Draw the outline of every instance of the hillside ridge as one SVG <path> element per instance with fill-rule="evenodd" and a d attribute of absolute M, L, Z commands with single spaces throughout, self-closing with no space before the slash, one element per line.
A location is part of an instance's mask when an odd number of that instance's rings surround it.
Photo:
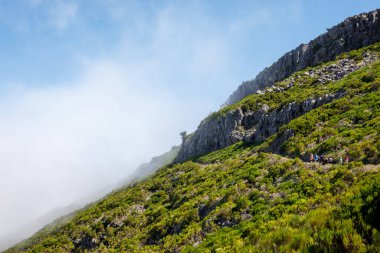
<path fill-rule="evenodd" d="M 218 112 L 212 114 L 200 123 L 196 131 L 188 136 L 184 139 L 175 162 L 183 162 L 206 154 L 213 151 L 224 148 L 241 141 L 256 143 L 261 142 L 270 136 L 276 133 L 281 126 L 302 115 L 312 110 L 343 96 L 345 92 L 344 90 L 334 90 L 334 84 L 347 76 L 351 73 L 370 65 L 379 58 L 379 52 L 362 49 L 349 54 L 341 55 L 341 59 L 318 66 L 297 72 L 290 77 L 262 90 L 258 90 L 255 94 L 250 95 L 233 105 L 224 108 Z M 307 92 L 306 87 L 315 87 Z M 278 102 L 273 104 L 273 100 Z"/>
<path fill-rule="evenodd" d="M 286 53 L 270 66 L 261 71 L 254 79 L 243 82 L 230 96 L 224 105 L 230 105 L 255 92 L 260 89 L 270 86 L 288 77 L 293 73 L 310 66 L 314 66 L 320 63 L 334 60 L 336 56 L 346 52 L 370 45 L 380 41 L 380 9 L 353 16 L 346 19 L 337 25 L 331 28 L 325 33 L 310 41 L 309 43 L 300 45 L 296 48 Z"/>

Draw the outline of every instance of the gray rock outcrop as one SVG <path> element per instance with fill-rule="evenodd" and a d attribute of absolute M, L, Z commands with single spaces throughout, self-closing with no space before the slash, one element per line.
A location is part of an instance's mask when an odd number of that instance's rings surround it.
<path fill-rule="evenodd" d="M 242 108 L 227 112 L 226 114 L 215 119 L 207 119 L 203 121 L 195 132 L 187 137 L 182 145 L 179 153 L 174 162 L 183 162 L 190 159 L 195 158 L 213 151 L 221 149 L 240 141 L 253 142 L 259 142 L 263 141 L 270 136 L 278 131 L 281 126 L 302 115 L 320 106 L 343 96 L 344 92 L 333 94 L 327 94 L 321 97 L 311 98 L 300 103 L 291 103 L 284 107 L 271 111 L 267 105 L 263 104 L 259 110 L 243 112 Z"/>
<path fill-rule="evenodd" d="M 301 103 L 292 103 L 287 106 L 270 111 L 270 108 L 266 104 L 262 104 L 258 110 L 250 111 L 246 111 L 241 108 L 229 111 L 225 115 L 216 117 L 209 117 L 201 122 L 197 130 L 184 138 L 178 155 L 174 162 L 182 162 L 226 147 L 240 141 L 251 142 L 261 142 L 270 136 L 276 133 L 281 126 L 311 110 L 342 96 L 342 92 L 328 95 L 316 98 L 311 98 Z M 295 83 L 302 83 L 302 78 L 313 78 L 311 85 L 317 85 L 337 81 L 351 73 L 372 63 L 378 59 L 378 55 L 368 52 L 364 52 L 360 61 L 356 61 L 348 58 L 344 58 L 319 68 L 307 69 L 299 75 L 294 75 L 277 83 L 262 90 L 255 91 L 258 96 L 268 93 L 284 92 L 293 87 Z M 286 132 L 272 144 L 268 151 L 278 153 L 280 152 L 281 144 L 291 137 L 292 132 Z"/>
<path fill-rule="evenodd" d="M 325 84 L 331 82 L 339 80 L 351 73 L 363 67 L 367 66 L 380 58 L 376 55 L 365 52 L 361 55 L 362 59 L 360 62 L 356 62 L 355 60 L 346 58 L 336 61 L 336 63 L 330 64 L 317 69 L 312 69 L 306 70 L 303 74 L 309 77 L 314 78 L 315 82 L 314 84 L 321 83 Z M 258 90 L 254 93 L 262 95 L 268 92 L 282 92 L 287 90 L 293 87 L 295 81 L 304 77 L 298 75 L 294 77 L 293 76 L 281 81 L 287 84 L 284 86 L 279 86 L 275 84 L 266 88 L 262 90 Z"/>
<path fill-rule="evenodd" d="M 341 23 L 333 27 L 307 44 L 302 44 L 295 49 L 285 54 L 269 67 L 266 68 L 257 75 L 255 79 L 249 81 L 243 82 L 231 96 L 230 96 L 224 105 L 230 105 L 240 100 L 246 96 L 271 85 L 288 77 L 293 73 L 309 66 L 314 66 L 322 62 L 327 62 L 335 59 L 335 57 L 343 53 L 373 44 L 380 41 L 380 8 L 368 13 L 364 13 L 348 18 Z"/>

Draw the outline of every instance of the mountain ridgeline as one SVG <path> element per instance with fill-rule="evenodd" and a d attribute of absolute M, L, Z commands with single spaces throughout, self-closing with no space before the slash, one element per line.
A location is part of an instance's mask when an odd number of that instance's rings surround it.
<path fill-rule="evenodd" d="M 204 119 L 194 133 L 183 136 L 182 147 L 175 147 L 169 152 L 152 160 L 150 164 L 141 167 L 150 175 L 114 191 L 104 198 L 46 227 L 30 238 L 5 251 L 6 253 L 23 252 L 210 252 L 380 252 L 380 45 L 379 10 L 349 18 L 308 44 L 301 46 L 282 57 L 273 65 L 265 70 L 254 80 L 247 82 L 232 95 L 228 105 Z"/>
<path fill-rule="evenodd" d="M 380 41 L 380 9 L 367 13 L 365 13 L 348 18 L 339 24 L 331 28 L 325 33 L 319 36 L 306 44 L 302 44 L 284 55 L 269 67 L 265 69 L 256 76 L 256 78 L 242 83 L 232 95 L 226 101 L 225 105 L 230 105 L 255 92 L 260 89 L 270 86 L 277 82 L 281 81 L 295 72 L 310 66 L 314 66 L 320 63 L 330 61 L 335 59 L 335 57 L 343 53 L 370 45 L 376 42 Z"/>
<path fill-rule="evenodd" d="M 280 95 L 272 95 L 280 97 L 287 94 L 286 90 L 292 87 L 295 83 L 305 82 L 305 78 L 311 77 L 311 81 L 320 81 L 325 83 L 331 81 L 337 81 L 352 72 L 367 65 L 376 60 L 377 55 L 364 55 L 362 61 L 355 61 L 348 55 L 343 59 L 337 62 L 331 62 L 330 66 L 307 76 L 302 71 L 294 76 L 294 73 L 309 67 L 334 60 L 339 55 L 345 52 L 364 47 L 380 41 L 380 9 L 351 17 L 329 30 L 307 44 L 302 44 L 295 49 L 287 53 L 271 66 L 265 69 L 254 79 L 243 83 L 229 98 L 224 109 L 214 114 L 202 121 L 196 132 L 188 136 L 183 143 L 176 162 L 182 162 L 228 146 L 240 141 L 256 142 L 261 141 L 273 134 L 284 124 L 314 108 L 337 98 L 342 94 L 325 93 L 322 98 L 313 91 L 305 96 L 303 101 L 298 100 L 297 104 L 292 104 L 294 100 L 285 99 L 270 109 L 264 102 L 260 107 L 253 110 L 246 110 L 247 106 L 238 101 L 252 94 L 264 95 L 265 92 L 286 92 Z M 234 103 L 240 104 L 240 107 L 232 105 Z M 287 77 L 293 74 L 292 78 Z M 273 96 L 267 94 L 266 97 Z M 290 102 L 285 105 L 285 101 Z"/>

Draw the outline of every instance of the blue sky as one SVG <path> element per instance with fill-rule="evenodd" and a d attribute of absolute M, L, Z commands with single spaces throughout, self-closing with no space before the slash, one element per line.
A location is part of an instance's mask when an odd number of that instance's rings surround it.
<path fill-rule="evenodd" d="M 2 0 L 0 4 L 0 26 L 1 44 L 0 49 L 1 67 L 0 85 L 4 86 L 10 83 L 22 83 L 29 86 L 54 85 L 75 79 L 82 71 L 84 59 L 115 58 L 121 63 L 131 64 L 145 60 L 149 51 L 170 50 L 163 45 L 156 49 L 153 44 L 158 32 L 167 32 L 168 38 L 161 40 L 162 44 L 167 43 L 169 48 L 181 50 L 184 45 L 205 42 L 210 44 L 203 45 L 206 51 L 212 48 L 212 40 L 218 40 L 224 55 L 222 64 L 228 65 L 228 78 L 215 78 L 230 81 L 221 83 L 222 87 L 212 84 L 206 84 L 212 89 L 216 86 L 221 89 L 214 96 L 219 104 L 242 81 L 251 78 L 264 67 L 269 65 L 286 51 L 301 43 L 306 42 L 348 16 L 376 8 L 378 4 L 375 0 L 359 1 L 301 1 L 297 0 L 285 1 L 191 1 L 104 1 L 89 1 L 37 0 Z M 163 88 L 171 90 L 179 87 L 191 93 L 187 81 L 181 81 L 181 76 L 192 75 L 175 55 L 166 57 L 163 52 L 158 52 L 157 59 L 169 68 L 175 67 L 175 72 L 166 80 Z M 163 22 L 168 22 L 167 31 L 158 31 Z M 181 51 L 180 56 L 187 54 Z"/>
<path fill-rule="evenodd" d="M 19 239 L 32 231 L 22 228 L 43 214 L 55 208 L 99 197 L 99 189 L 110 190 L 109 186 L 126 177 L 140 163 L 168 150 L 171 146 L 180 142 L 179 131 L 193 131 L 202 119 L 221 105 L 242 81 L 253 78 L 260 70 L 269 65 L 286 52 L 312 39 L 349 16 L 380 7 L 378 1 L 339 0 L 333 1 L 271 0 L 233 1 L 193 1 L 43 0 L 0 0 L 0 122 L 0 207 L 0 238 L 14 234 L 20 228 L 27 232 L 14 237 Z"/>

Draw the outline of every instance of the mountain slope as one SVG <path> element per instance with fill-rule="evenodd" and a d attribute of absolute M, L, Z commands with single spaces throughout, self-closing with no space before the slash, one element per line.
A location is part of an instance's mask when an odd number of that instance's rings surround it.
<path fill-rule="evenodd" d="M 163 167 L 150 177 L 112 193 L 103 199 L 77 212 L 73 218 L 42 231 L 22 244 L 5 252 L 238 252 L 290 252 L 295 251 L 322 252 L 377 252 L 380 247 L 380 175 L 379 171 L 380 129 L 380 62 L 377 58 L 380 48 L 379 43 L 341 56 L 336 61 L 304 70 L 291 77 L 295 80 L 291 86 L 282 90 L 266 90 L 262 93 L 253 95 L 212 115 L 207 120 L 221 120 L 232 111 L 241 110 L 244 122 L 256 129 L 236 127 L 246 138 L 189 161 Z M 282 108 L 290 108 L 287 120 L 278 119 L 280 123 L 271 131 L 252 137 L 262 129 L 257 124 L 253 124 L 255 112 L 263 113 L 263 105 L 267 114 L 285 112 Z M 352 58 L 360 66 L 337 80 L 323 80 L 324 68 L 339 64 L 339 60 Z M 333 162 L 325 164 L 307 161 L 310 152 L 333 158 Z M 303 107 L 305 100 L 310 104 L 316 104 L 319 97 L 330 97 L 316 106 Z M 229 135 L 225 128 L 218 131 L 221 139 Z M 339 157 L 350 157 L 350 162 L 340 164 Z M 288 79 L 275 87 L 287 87 Z M 362 64 L 367 55 L 371 55 L 372 60 Z M 323 73 L 316 77 L 311 77 L 310 73 Z"/>
<path fill-rule="evenodd" d="M 247 97 L 236 103 L 226 107 L 203 120 L 196 131 L 185 138 L 175 162 L 182 162 L 228 146 L 240 141 L 251 142 L 261 142 L 278 131 L 280 127 L 292 120 L 310 111 L 345 95 L 347 88 L 353 92 L 358 89 L 350 88 L 346 78 L 352 72 L 365 68 L 378 59 L 380 50 L 379 45 L 375 45 L 341 55 L 339 59 L 319 66 L 306 69 L 295 73 L 290 77 Z"/>
<path fill-rule="evenodd" d="M 368 13 L 364 13 L 354 16 L 348 18 L 339 24 L 327 30 L 327 32 L 319 36 L 306 44 L 302 44 L 295 49 L 285 54 L 269 67 L 266 68 L 256 76 L 256 78 L 242 83 L 231 95 L 228 99 L 225 104 L 230 105 L 259 90 L 267 87 L 286 78 L 295 72 L 303 69 L 307 67 L 314 66 L 321 63 L 333 60 L 340 54 L 367 46 L 380 41 L 380 8 Z"/>

